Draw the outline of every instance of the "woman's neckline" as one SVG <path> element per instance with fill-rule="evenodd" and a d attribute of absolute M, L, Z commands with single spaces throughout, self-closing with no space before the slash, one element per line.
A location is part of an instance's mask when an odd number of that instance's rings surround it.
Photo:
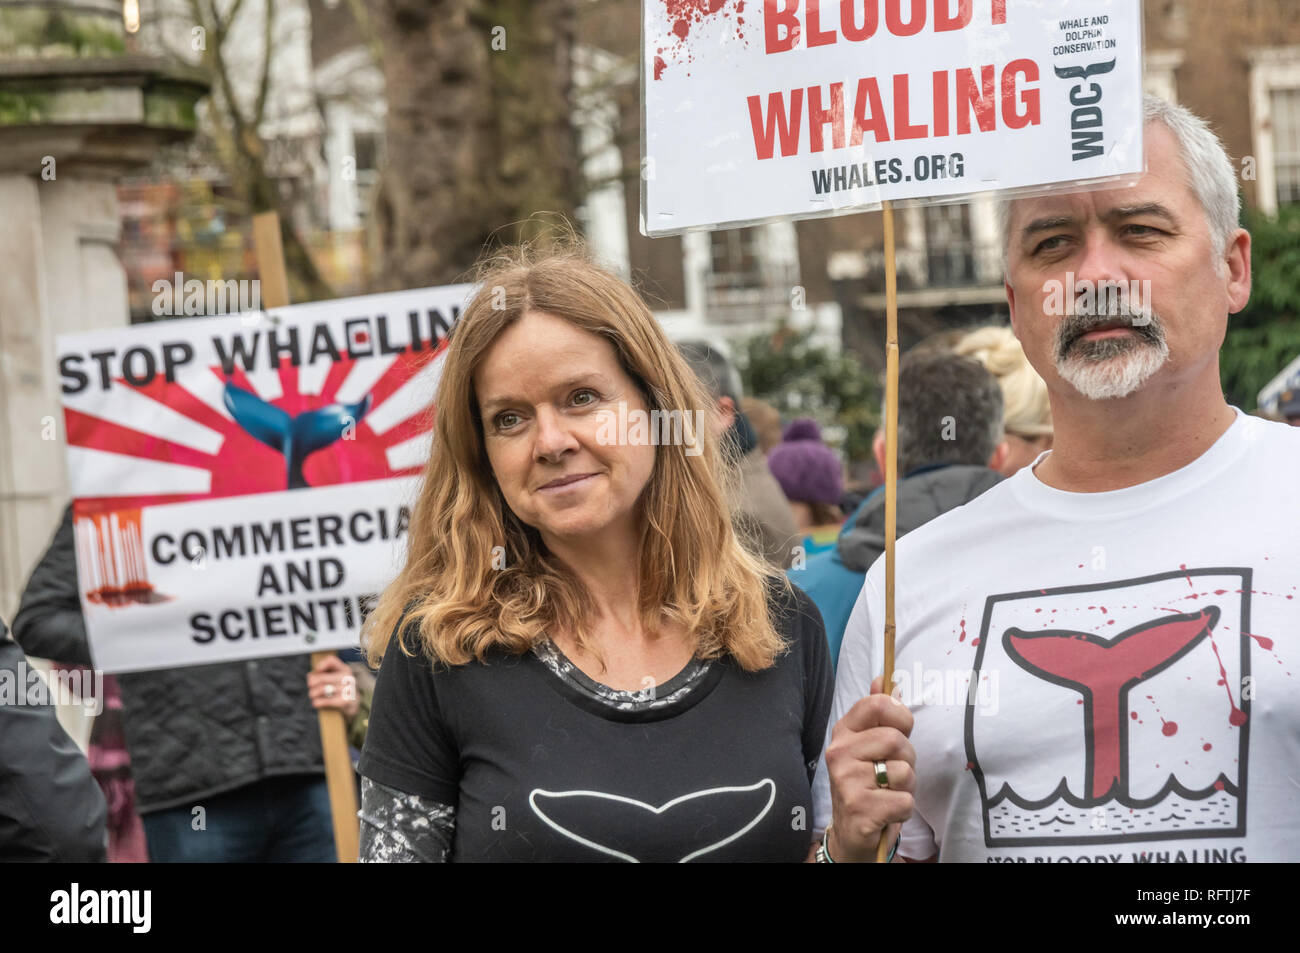
<path fill-rule="evenodd" d="M 704 678 L 713 667 L 712 662 L 691 658 L 680 672 L 663 683 L 640 690 L 615 689 L 592 678 L 580 670 L 552 639 L 546 638 L 533 647 L 533 652 L 558 679 L 587 698 L 596 700 L 609 709 L 629 713 L 664 709 L 675 705 L 703 683 Z"/>

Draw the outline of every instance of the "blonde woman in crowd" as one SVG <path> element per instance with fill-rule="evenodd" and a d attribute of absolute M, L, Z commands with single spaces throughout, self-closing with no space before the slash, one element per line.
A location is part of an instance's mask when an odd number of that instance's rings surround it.
<path fill-rule="evenodd" d="M 379 671 L 362 762 L 362 859 L 370 861 L 802 861 L 814 858 L 812 833 L 795 819 L 807 815 L 832 689 L 831 663 L 820 617 L 808 598 L 742 545 L 732 527 L 723 484 L 733 476 L 709 417 L 713 402 L 635 291 L 620 279 L 570 252 L 534 259 L 518 254 L 490 266 L 454 330 L 438 387 L 434 447 L 414 509 L 406 563 L 367 621 L 366 649 Z M 826 850 L 833 862 L 871 859 L 882 835 L 891 841 L 911 809 L 910 712 L 884 694 L 865 698 L 837 736 L 854 761 L 853 782 L 839 799 Z M 634 439 L 636 420 L 650 412 L 684 412 L 676 441 Z"/>
<path fill-rule="evenodd" d="M 955 353 L 978 360 L 995 376 L 1002 390 L 1004 401 L 1004 430 L 1008 450 L 998 472 L 1006 478 L 1033 462 L 1040 454 L 1051 448 L 1053 431 L 1050 406 L 1046 384 L 1026 359 L 1022 347 L 1010 328 L 988 326 L 977 328 L 964 335 L 954 346 Z"/>

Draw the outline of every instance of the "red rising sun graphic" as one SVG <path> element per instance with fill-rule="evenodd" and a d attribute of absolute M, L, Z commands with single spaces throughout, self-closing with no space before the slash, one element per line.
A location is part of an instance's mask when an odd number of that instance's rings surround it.
<path fill-rule="evenodd" d="M 418 475 L 428 454 L 420 439 L 427 440 L 432 426 L 432 400 L 437 371 L 435 361 L 445 352 L 446 342 L 435 352 L 397 354 L 377 376 L 374 356 L 334 361 L 318 385 L 300 386 L 305 373 L 284 357 L 276 373 L 251 379 L 241 368 L 227 376 L 216 366 L 207 369 L 216 378 L 216 387 L 204 387 L 208 400 L 196 395 L 192 380 L 167 381 L 160 376 L 144 386 L 133 386 L 118 377 L 113 386 L 132 391 L 179 414 L 217 449 L 210 454 L 188 442 L 134 429 L 131 420 L 110 420 L 65 407 L 68 447 L 135 458 L 150 473 L 163 474 L 152 487 L 147 477 L 132 486 L 133 494 L 80 497 L 76 502 L 76 515 L 288 490 L 285 456 L 253 437 L 210 398 L 229 382 L 293 416 L 341 402 L 355 402 L 370 395 L 370 408 L 344 437 L 308 455 L 302 469 L 308 484 L 314 487 Z M 178 490 L 170 474 L 185 476 L 188 486 L 209 482 L 208 491 Z"/>

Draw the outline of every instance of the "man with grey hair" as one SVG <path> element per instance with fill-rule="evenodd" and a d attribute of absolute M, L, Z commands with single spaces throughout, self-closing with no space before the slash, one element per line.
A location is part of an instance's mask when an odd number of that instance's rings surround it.
<path fill-rule="evenodd" d="M 1291 778 L 1300 755 L 1300 697 L 1292 674 L 1300 662 L 1300 517 L 1282 474 L 1300 472 L 1300 432 L 1248 415 L 1225 403 L 1218 360 L 1229 317 L 1246 306 L 1251 288 L 1250 235 L 1237 226 L 1238 200 L 1232 164 L 1207 124 L 1183 108 L 1148 98 L 1145 110 L 1146 171 L 1132 187 L 1062 192 L 1010 202 L 1006 217 L 1006 290 L 1013 329 L 1049 390 L 1055 430 L 1054 448 L 980 497 L 911 533 L 898 544 L 894 694 L 907 708 L 894 727 L 858 731 L 845 715 L 883 673 L 884 560 L 873 565 L 850 620 L 839 662 L 831 731 L 815 785 L 815 821 L 834 860 L 866 858 L 881 836 L 899 837 L 884 818 L 831 810 L 831 796 L 880 779 L 911 801 L 898 852 L 907 859 L 968 861 L 1300 861 L 1300 807 Z"/>
<path fill-rule="evenodd" d="M 766 459 L 758 445 L 758 436 L 740 406 L 742 391 L 739 374 L 723 354 L 704 341 L 678 342 L 678 349 L 715 402 L 715 425 L 725 449 L 738 466 L 740 482 L 738 499 L 731 501 L 733 521 L 743 539 L 777 568 L 788 568 L 801 537 L 790 506 L 779 484 L 769 470 Z"/>

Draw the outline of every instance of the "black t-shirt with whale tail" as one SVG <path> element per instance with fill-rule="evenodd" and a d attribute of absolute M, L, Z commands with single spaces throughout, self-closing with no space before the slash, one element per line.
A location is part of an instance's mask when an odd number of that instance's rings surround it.
<path fill-rule="evenodd" d="M 660 704 L 619 709 L 596 699 L 556 674 L 533 652 L 453 667 L 431 666 L 408 629 L 403 632 L 414 658 L 391 644 L 379 671 L 360 773 L 374 782 L 456 807 L 453 861 L 576 861 L 674 862 L 803 861 L 811 842 L 811 776 L 821 752 L 834 688 L 829 653 L 818 609 L 800 589 L 789 593 L 773 588 L 774 620 L 790 647 L 768 670 L 748 674 L 729 658 L 711 662 L 686 691 L 677 691 L 682 676 L 656 688 Z"/>

